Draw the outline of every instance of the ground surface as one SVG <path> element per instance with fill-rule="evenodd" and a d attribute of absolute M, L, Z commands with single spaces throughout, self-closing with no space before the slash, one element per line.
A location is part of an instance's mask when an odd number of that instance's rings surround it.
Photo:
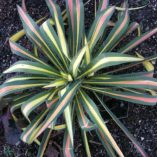
<path fill-rule="evenodd" d="M 129 104 L 129 111 L 128 118 L 123 119 L 122 121 L 125 125 L 141 144 L 144 148 L 150 157 L 157 157 L 157 107 L 144 107 L 140 105 Z M 16 56 L 12 55 L 8 45 L 7 40 L 9 36 L 13 34 L 22 28 L 22 27 L 17 14 L 16 4 L 21 4 L 21 0 L 0 0 L 0 72 L 1 72 L 8 67 L 18 59 Z M 136 11 L 131 11 L 131 20 L 139 22 L 142 26 L 143 32 L 151 29 L 157 26 L 157 0 L 150 0 L 148 6 L 143 9 Z M 10 157 L 14 156 L 19 157 L 35 157 L 36 150 L 34 146 L 27 146 L 21 143 L 17 146 L 13 146 L 9 145 L 5 142 L 2 123 L 0 123 L 0 157 Z M 139 157 L 136 151 L 131 143 L 113 122 L 111 121 L 108 125 L 115 138 L 119 144 L 123 151 L 126 157 Z M 46 6 L 44 0 L 26 0 L 27 4 L 28 12 L 32 15 L 35 20 L 45 15 L 49 14 Z M 147 56 L 157 52 L 157 34 L 149 40 L 143 44 L 136 50 Z M 92 132 L 90 143 L 93 157 L 97 157 L 106 156 L 103 148 L 99 142 L 94 142 L 98 140 Z M 92 20 L 93 14 L 94 9 L 93 8 L 94 4 L 92 0 L 86 7 L 86 23 L 87 27 Z M 81 157 L 85 157 L 83 146 L 78 135 L 76 137 L 76 156 Z M 136 0 L 128 0 L 132 7 L 135 6 L 143 5 L 148 1 Z M 58 0 L 59 3 L 63 8 L 65 4 Z M 111 0 L 111 3 L 114 4 L 115 0 Z"/>

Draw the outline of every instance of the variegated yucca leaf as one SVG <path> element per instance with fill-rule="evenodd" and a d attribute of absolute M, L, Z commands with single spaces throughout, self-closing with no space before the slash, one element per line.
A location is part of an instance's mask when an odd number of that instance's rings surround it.
<path fill-rule="evenodd" d="M 63 68 L 61 64 L 54 53 L 51 51 L 49 46 L 48 43 L 45 42 L 42 35 L 40 30 L 39 27 L 28 14 L 23 11 L 21 7 L 18 6 L 18 10 L 21 20 L 23 24 L 24 29 L 26 33 L 26 34 L 31 41 L 37 46 L 41 49 L 45 56 L 49 57 L 48 58 L 58 69 L 62 70 Z"/>
<path fill-rule="evenodd" d="M 81 44 L 82 38 L 83 33 L 82 33 L 84 30 L 84 9 L 83 5 L 82 0 L 66 0 L 66 5 L 68 18 L 69 30 L 68 29 L 69 33 L 69 37 L 68 39 L 69 45 L 69 49 L 71 52 L 70 56 L 71 55 L 73 57 L 81 47 L 80 48 Z"/>
<path fill-rule="evenodd" d="M 51 66 L 41 64 L 41 63 L 34 62 L 28 61 L 18 61 L 18 62 L 11 66 L 10 68 L 3 72 L 4 73 L 10 73 L 17 72 L 31 74 L 36 74 L 41 75 L 39 74 L 51 77 L 61 77 L 61 74 Z"/>
<path fill-rule="evenodd" d="M 78 121 L 80 126 L 83 131 L 89 131 L 95 129 L 96 125 L 95 127 L 95 124 L 92 123 L 90 119 L 89 121 L 89 119 L 85 114 L 82 106 L 78 100 L 77 98 L 77 105 L 76 109 Z"/>
<path fill-rule="evenodd" d="M 109 34 L 107 38 L 102 45 L 102 46 L 99 51 L 99 55 L 100 54 L 104 52 L 108 52 L 112 50 L 111 49 L 121 37 L 122 35 L 123 37 L 124 32 L 125 34 L 129 24 L 129 14 L 127 9 L 126 8 L 125 14 L 123 14 L 115 25 L 111 32 Z"/>
<path fill-rule="evenodd" d="M 139 152 L 141 152 L 142 155 L 146 157 L 147 155 L 143 149 L 140 145 L 136 140 L 127 129 L 121 122 L 112 112 L 107 106 L 108 105 L 104 104 L 98 96 L 99 95 L 95 94 L 97 98 L 101 104 L 105 109 L 107 112 L 116 123 L 121 129 L 125 134 L 133 143 L 135 147 L 136 147 Z M 101 133 L 100 134 L 101 136 Z"/>
<path fill-rule="evenodd" d="M 92 25 L 89 32 L 88 37 L 88 41 L 90 41 L 89 44 L 90 51 L 92 52 L 92 50 L 99 39 L 102 35 L 102 33 L 105 29 L 113 13 L 114 13 L 115 7 L 111 7 L 107 9 L 102 11 L 103 12 L 98 13 L 95 19 L 95 20 Z"/>
<path fill-rule="evenodd" d="M 47 80 L 51 81 L 55 79 L 54 78 L 50 78 L 43 76 L 32 75 L 30 76 L 27 74 L 22 74 L 24 75 L 16 76 L 12 77 L 6 80 L 5 83 L 8 83 L 20 81 L 35 80 L 39 80 L 40 82 L 40 80 L 48 82 L 47 81 Z"/>
<path fill-rule="evenodd" d="M 38 151 L 37 157 L 43 157 L 45 151 L 49 140 L 50 138 L 51 132 L 52 134 L 52 129 L 47 129 L 44 134 Z"/>
<path fill-rule="evenodd" d="M 119 52 L 124 53 L 128 52 L 129 51 L 137 46 L 146 40 L 150 37 L 154 35 L 156 32 L 157 34 L 157 28 L 156 28 L 152 30 L 141 35 L 142 36 L 137 37 L 125 46 L 120 49 Z"/>
<path fill-rule="evenodd" d="M 51 110 L 50 111 L 47 115 L 43 122 L 38 126 L 37 125 L 35 129 L 33 125 L 30 129 L 23 133 L 22 140 L 29 143 L 32 143 L 34 139 L 35 139 L 50 125 L 52 121 L 57 121 L 55 120 L 59 117 L 58 116 L 62 114 L 64 110 L 72 100 L 76 92 L 80 85 L 80 82 L 76 81 L 75 82 L 70 84 L 65 93 L 56 104 L 54 108 Z"/>
<path fill-rule="evenodd" d="M 110 77 L 109 79 L 106 75 L 106 79 L 103 75 L 103 77 L 100 76 L 95 78 L 93 76 L 91 79 L 87 80 L 86 81 L 85 83 L 102 87 L 104 86 L 108 86 L 111 87 L 109 86 L 122 87 L 130 88 L 143 89 L 157 89 L 157 84 L 156 79 L 148 77 L 140 76 L 135 76 L 129 75 L 131 76 L 124 77 L 124 75 L 114 78 L 114 76 L 110 76 Z"/>
<path fill-rule="evenodd" d="M 63 62 L 63 66 L 65 66 L 67 70 L 67 61 L 66 56 L 62 51 L 61 46 L 59 42 L 59 39 L 53 27 L 52 25 L 51 27 L 50 21 L 45 21 L 41 26 L 41 28 L 40 29 L 42 34 L 43 34 L 44 39 L 48 44 L 49 42 L 49 46 L 52 52 L 55 53 L 56 57 L 57 55 L 59 59 Z"/>
<path fill-rule="evenodd" d="M 142 34 L 139 23 L 130 20 L 129 16 L 130 10 L 127 1 L 123 3 L 121 7 L 109 6 L 109 0 L 103 0 L 97 5 L 98 1 L 95 1 L 95 19 L 88 30 L 85 29 L 84 6 L 82 0 L 65 0 L 67 9 L 62 11 L 55 0 L 45 0 L 51 13 L 51 18 L 44 17 L 36 22 L 31 18 L 25 10 L 18 6 L 18 10 L 24 29 L 10 38 L 10 48 L 13 53 L 25 59 L 15 63 L 3 72 L 3 74 L 15 73 L 12 77 L 7 79 L 0 87 L 0 97 L 11 97 L 13 100 L 10 110 L 15 122 L 20 126 L 23 131 L 21 136 L 21 140 L 29 144 L 36 142 L 39 146 L 38 157 L 43 157 L 52 134 L 56 131 L 60 130 L 64 130 L 64 134 L 62 154 L 66 157 L 74 157 L 76 126 L 79 126 L 87 156 L 92 157 L 93 155 L 90 150 L 90 146 L 88 134 L 90 131 L 95 132 L 110 157 L 124 157 L 123 153 L 112 136 L 99 110 L 100 103 L 114 121 L 131 141 L 143 157 L 149 157 L 140 145 L 109 108 L 101 100 L 99 95 L 103 95 L 123 101 L 127 101 L 132 103 L 151 106 L 156 105 L 157 99 L 157 79 L 153 77 L 154 67 L 151 62 L 157 58 L 156 54 L 145 58 L 138 53 L 131 50 L 151 36 L 157 33 L 157 28 Z M 27 49 L 17 42 L 25 33 L 32 44 L 32 49 Z M 126 70 L 137 65 L 144 65 L 144 71 L 140 72 L 133 71 L 128 74 Z M 127 43 L 122 40 L 135 31 L 137 31 L 137 37 Z M 115 10 L 118 10 L 118 15 L 115 16 Z M 40 26 L 37 23 L 44 21 Z M 19 124 L 22 120 L 23 125 Z M 130 55 L 125 53 L 130 52 Z"/>
<path fill-rule="evenodd" d="M 14 42 L 10 41 L 10 47 L 13 53 L 21 57 L 26 58 L 30 60 L 32 60 L 40 63 L 44 65 L 48 65 L 46 63 L 35 56 L 33 56 L 35 55 L 30 53 L 32 52 L 30 52 L 23 47 L 18 44 Z"/>
<path fill-rule="evenodd" d="M 106 9 L 109 5 L 109 0 L 100 0 L 98 11 L 102 11 Z"/>
<path fill-rule="evenodd" d="M 90 157 L 91 157 L 91 154 L 88 140 L 87 136 L 87 132 L 83 130 L 81 131 L 84 144 L 87 156 Z"/>
<path fill-rule="evenodd" d="M 41 87 L 47 84 L 45 83 L 47 82 L 43 82 L 39 80 L 29 80 L 27 81 L 18 81 L 7 83 L 2 84 L 0 87 L 0 96 L 2 97 L 7 95 L 13 93 L 21 91 L 28 89 L 34 88 L 34 87 L 38 88 L 36 87 Z"/>
<path fill-rule="evenodd" d="M 115 152 L 110 144 L 107 140 L 103 133 L 102 134 L 101 130 L 97 130 L 97 133 L 98 137 L 105 148 L 109 156 L 110 157 L 116 157 L 116 156 Z"/>
<path fill-rule="evenodd" d="M 67 130 L 64 132 L 63 146 L 63 151 L 64 157 L 74 157 L 73 147 L 70 139 L 70 136 Z"/>
<path fill-rule="evenodd" d="M 81 75 L 77 77 L 80 78 L 81 78 L 85 76 L 90 74 L 91 73 L 95 72 L 103 68 L 105 68 L 121 64 L 125 63 L 134 62 L 141 61 L 142 59 L 135 57 L 133 57 L 128 55 L 124 55 L 116 53 L 104 53 L 106 54 L 102 54 L 98 56 L 94 59 L 92 61 L 89 65 L 84 68 L 86 69 L 83 69 L 82 73 L 79 74 Z"/>
<path fill-rule="evenodd" d="M 115 150 L 120 157 L 124 157 L 124 156 L 114 139 L 107 128 L 107 127 L 104 122 L 103 119 L 100 114 L 98 109 L 96 105 L 89 96 L 82 91 L 80 91 L 81 103 L 82 101 L 83 107 L 84 107 L 86 111 L 89 115 L 92 120 L 102 132 L 104 135 L 106 139 Z"/>
<path fill-rule="evenodd" d="M 54 1 L 50 0 L 46 0 L 46 2 L 52 15 L 53 20 L 55 21 L 55 25 L 57 30 L 57 33 L 59 38 L 59 42 L 61 46 L 62 54 L 63 52 L 65 56 L 69 59 L 69 54 L 66 40 L 65 35 L 65 31 L 63 23 L 63 19 L 61 18 L 62 16 L 61 17 L 61 12 L 59 7 Z"/>
<path fill-rule="evenodd" d="M 118 90 L 114 89 L 112 90 L 108 88 L 104 88 L 94 87 L 88 86 L 83 88 L 87 89 L 92 90 L 92 91 L 100 93 L 111 97 L 114 98 L 126 101 L 135 103 L 140 104 L 144 104 L 149 106 L 156 105 L 157 99 L 157 97 L 155 96 L 150 95 L 147 93 L 142 93 L 144 92 L 139 93 L 135 93 L 131 91 L 126 92 L 125 90 Z"/>
<path fill-rule="evenodd" d="M 65 109 L 64 112 L 64 116 L 66 124 L 68 135 L 69 137 L 70 135 L 70 142 L 72 146 L 74 145 L 73 136 L 74 138 L 73 132 L 72 117 L 72 110 L 71 112 L 72 108 L 71 105 L 72 107 L 71 103 L 69 104 L 68 105 Z M 67 89 L 68 88 L 64 88 L 60 93 L 60 97 L 62 97 L 65 93 Z"/>
<path fill-rule="evenodd" d="M 50 93 L 49 91 L 45 91 L 43 92 L 42 92 L 33 96 L 22 104 L 21 109 L 24 116 L 28 119 L 29 114 L 34 110 L 36 109 L 34 108 L 36 108 L 44 102 L 45 102 L 46 98 L 47 99 L 50 94 Z"/>

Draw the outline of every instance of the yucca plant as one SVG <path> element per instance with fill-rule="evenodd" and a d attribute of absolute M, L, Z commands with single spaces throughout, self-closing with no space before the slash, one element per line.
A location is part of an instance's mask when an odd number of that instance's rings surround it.
<path fill-rule="evenodd" d="M 74 156 L 74 133 L 75 124 L 78 124 L 82 133 L 85 149 L 88 157 L 92 156 L 88 142 L 87 133 L 94 129 L 99 138 L 110 157 L 117 157 L 115 156 L 125 157 L 112 136 L 106 125 L 100 113 L 99 108 L 96 102 L 100 103 L 111 117 L 133 143 L 139 152 L 144 157 L 148 156 L 135 139 L 124 126 L 120 121 L 100 98 L 100 94 L 113 98 L 138 104 L 151 106 L 156 105 L 157 99 L 156 93 L 157 85 L 157 80 L 152 77 L 152 64 L 149 62 L 157 57 L 155 55 L 145 59 L 135 53 L 132 55 L 125 54 L 157 32 L 157 28 L 154 29 L 141 35 L 140 30 L 137 37 L 127 44 L 117 47 L 122 39 L 135 30 L 140 28 L 138 23 L 134 22 L 130 23 L 129 16 L 129 11 L 127 2 L 124 3 L 118 14 L 118 19 L 116 23 L 111 22 L 111 18 L 117 7 L 108 5 L 108 0 L 102 0 L 99 5 L 94 21 L 88 31 L 85 30 L 84 23 L 84 6 L 81 0 L 66 0 L 66 10 L 62 13 L 58 5 L 52 0 L 45 0 L 51 13 L 52 17 L 39 26 L 34 21 L 22 8 L 18 6 L 18 11 L 26 34 L 28 38 L 33 44 L 35 48 L 35 54 L 31 52 L 12 40 L 10 40 L 10 45 L 12 52 L 28 60 L 19 61 L 3 72 L 4 74 L 13 73 L 19 74 L 7 80 L 0 87 L 0 97 L 11 96 L 13 100 L 13 104 L 11 107 L 11 112 L 16 122 L 20 121 L 23 117 L 28 121 L 28 126 L 21 126 L 23 131 L 21 136 L 21 140 L 29 144 L 36 142 L 39 146 L 38 157 L 43 156 L 45 150 L 49 139 L 53 130 L 64 130 L 63 153 L 66 157 Z M 119 74 L 120 71 L 137 65 L 142 63 L 148 71 L 128 74 Z M 66 22 L 62 17 L 63 14 L 64 19 L 68 18 L 68 24 L 64 27 Z M 16 113 L 21 109 L 22 115 Z M 42 139 L 38 138 L 41 134 Z"/>

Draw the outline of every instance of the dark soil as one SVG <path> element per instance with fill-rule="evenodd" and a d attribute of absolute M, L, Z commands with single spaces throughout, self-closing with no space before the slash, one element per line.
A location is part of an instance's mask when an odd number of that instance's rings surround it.
<path fill-rule="evenodd" d="M 128 118 L 123 119 L 122 121 L 125 125 L 141 144 L 150 157 L 157 157 L 157 107 L 147 107 L 140 105 L 129 104 Z M 22 28 L 22 26 L 17 13 L 16 5 L 21 4 L 21 0 L 0 0 L 0 73 L 5 69 L 15 62 L 19 58 L 11 54 L 7 40 L 12 35 Z M 157 0 L 150 0 L 148 6 L 143 9 L 131 11 L 131 20 L 139 22 L 142 26 L 142 31 L 144 32 L 149 30 L 157 26 Z M 2 123 L 0 123 L 1 130 L 0 131 L 0 157 L 10 157 L 14 156 L 19 157 L 35 157 L 36 151 L 36 146 L 27 146 L 21 142 L 16 146 L 12 146 L 6 143 L 4 136 Z M 132 144 L 126 137 L 118 127 L 111 121 L 108 124 L 108 126 L 113 134 L 113 135 L 123 151 L 126 157 L 137 157 L 139 156 Z M 38 19 L 44 15 L 49 15 L 49 13 L 44 0 L 27 0 L 27 6 L 29 14 L 35 19 Z M 140 52 L 145 56 L 149 56 L 156 53 L 157 47 L 157 35 L 154 35 L 153 37 L 145 42 L 134 50 Z M 106 156 L 104 149 L 93 132 L 91 132 L 90 136 L 90 144 L 93 157 L 99 157 Z M 75 143 L 76 147 L 75 151 L 77 157 L 85 157 L 83 145 L 79 135 L 79 132 L 76 128 L 76 136 Z M 94 0 L 90 0 L 92 1 L 87 5 L 85 10 L 86 14 L 86 27 L 88 28 L 89 24 L 92 22 L 93 18 L 94 4 Z M 130 0 L 129 2 L 131 7 L 143 5 L 148 2 L 145 0 Z M 64 4 L 62 0 L 58 0 L 59 5 L 63 8 Z M 115 4 L 115 0 L 111 0 L 111 4 Z M 119 5 L 122 0 L 119 0 L 118 3 Z M 24 44 L 27 45 L 26 40 Z M 62 140 L 61 136 L 58 137 Z M 138 71 L 138 68 L 134 69 Z M 55 139 L 58 139 L 57 135 Z"/>

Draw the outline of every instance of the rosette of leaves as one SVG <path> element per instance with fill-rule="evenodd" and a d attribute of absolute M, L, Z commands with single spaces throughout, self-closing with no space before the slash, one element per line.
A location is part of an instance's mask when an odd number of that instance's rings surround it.
<path fill-rule="evenodd" d="M 96 99 L 98 99 L 101 104 L 112 118 L 132 142 L 143 157 L 146 157 L 147 155 L 135 139 L 120 121 L 102 101 L 99 96 L 102 94 L 113 98 L 138 104 L 151 106 L 156 105 L 157 99 L 156 93 L 157 85 L 157 80 L 151 76 L 153 72 L 147 71 L 128 74 L 124 74 L 114 73 L 139 64 L 146 64 L 151 60 L 155 59 L 156 55 L 145 59 L 135 54 L 131 55 L 125 54 L 157 32 L 157 28 L 136 37 L 126 44 L 118 48 L 119 42 L 125 37 L 135 30 L 139 28 L 139 24 L 135 22 L 130 23 L 129 14 L 129 9 L 127 9 L 127 3 L 124 3 L 122 11 L 118 13 L 118 20 L 114 23 L 110 22 L 117 7 L 108 5 L 108 0 L 101 1 L 97 10 L 95 18 L 89 30 L 85 31 L 84 16 L 84 6 L 82 0 L 66 0 L 66 15 L 68 19 L 68 24 L 65 28 L 60 8 L 53 0 L 45 0 L 52 15 L 52 20 L 49 19 L 39 26 L 22 8 L 18 6 L 18 11 L 26 34 L 28 38 L 36 48 L 35 54 L 30 52 L 19 44 L 10 40 L 10 46 L 13 53 L 27 59 L 17 62 L 4 72 L 4 74 L 13 73 L 18 73 L 18 75 L 10 78 L 3 83 L 0 88 L 0 96 L 3 97 L 11 95 L 14 99 L 11 108 L 11 112 L 16 122 L 22 117 L 16 115 L 16 111 L 21 110 L 23 117 L 28 121 L 28 125 L 22 128 L 23 132 L 21 136 L 21 140 L 29 144 L 36 142 L 39 146 L 38 157 L 43 155 L 50 137 L 52 130 L 64 130 L 63 153 L 66 157 L 74 156 L 74 132 L 75 124 L 79 126 L 82 133 L 85 149 L 88 157 L 92 156 L 90 150 L 87 133 L 94 129 L 99 138 L 110 157 L 117 157 L 115 156 L 125 157 L 107 127 L 99 110 Z M 62 123 L 58 123 L 58 119 L 62 119 Z M 39 135 L 43 136 L 40 142 Z"/>

